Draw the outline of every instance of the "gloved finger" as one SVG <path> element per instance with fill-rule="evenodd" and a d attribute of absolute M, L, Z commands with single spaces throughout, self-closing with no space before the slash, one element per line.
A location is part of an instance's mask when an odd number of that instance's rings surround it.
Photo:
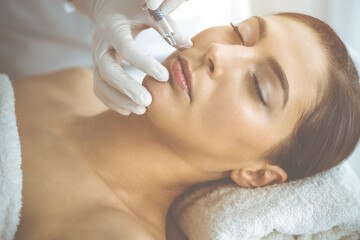
<path fill-rule="evenodd" d="M 107 106 L 111 109 L 120 113 L 121 114 L 125 115 L 129 115 L 131 112 L 122 108 L 115 104 L 102 92 L 103 90 L 99 85 L 99 83 L 103 81 L 104 80 L 102 80 L 97 68 L 94 71 L 94 80 L 93 84 L 94 94 Z"/>
<path fill-rule="evenodd" d="M 94 94 L 108 107 L 114 111 L 115 111 L 123 115 L 129 115 L 131 112 L 121 108 L 116 105 L 112 102 L 103 94 L 102 94 L 100 90 L 94 86 Z"/>
<path fill-rule="evenodd" d="M 94 32 L 92 38 L 92 45 L 93 51 L 95 48 L 97 52 L 98 50 L 101 42 L 104 38 L 104 29 L 100 27 L 97 25 L 95 25 L 94 30 Z M 94 54 L 94 51 L 93 52 Z"/>
<path fill-rule="evenodd" d="M 191 40 L 188 36 L 184 34 L 175 22 L 171 16 L 167 16 L 168 23 L 171 25 L 174 31 L 174 38 L 176 42 L 176 47 L 179 49 L 186 48 L 190 48 L 194 45 L 193 44 Z"/>
<path fill-rule="evenodd" d="M 109 85 L 102 79 L 97 68 L 94 71 L 94 92 L 97 97 L 106 105 L 111 109 L 120 113 L 124 115 L 128 115 L 132 112 L 137 114 L 141 114 L 145 113 L 146 109 L 144 106 L 139 105 L 135 104 L 132 100 L 125 96 Z"/>
<path fill-rule="evenodd" d="M 99 72 L 102 78 L 107 83 L 114 88 L 130 98 L 134 102 L 139 105 L 147 106 L 151 104 L 152 99 L 151 95 L 144 86 L 143 86 L 127 74 L 125 70 L 120 66 L 116 59 L 115 52 L 114 50 L 109 50 L 101 55 L 97 60 L 97 67 L 99 68 Z"/>
<path fill-rule="evenodd" d="M 117 112 L 125 116 L 130 115 L 131 112 L 120 108 L 112 102 L 102 94 L 98 91 L 96 89 L 96 91 L 94 90 L 95 95 L 108 107 L 112 110 Z"/>
<path fill-rule="evenodd" d="M 107 52 L 112 48 L 108 42 L 104 38 L 104 30 L 95 26 L 95 28 L 92 40 L 92 55 L 94 63 L 96 64 L 98 59 L 100 59 L 101 56 Z"/>
<path fill-rule="evenodd" d="M 189 0 L 166 0 L 161 6 L 161 10 L 164 15 L 166 16 L 172 12 L 183 3 Z"/>
<path fill-rule="evenodd" d="M 156 60 L 149 54 L 145 52 L 138 47 L 131 34 L 130 26 L 126 25 L 117 28 L 111 35 L 110 43 L 115 49 L 118 55 L 119 55 L 125 60 L 135 67 L 139 69 L 147 74 L 160 81 L 167 81 L 169 78 L 169 73 L 167 69 L 160 63 Z"/>
<path fill-rule="evenodd" d="M 163 0 L 145 0 L 146 3 L 148 7 L 152 10 L 154 10 L 160 7 L 160 5 L 165 1 Z"/>

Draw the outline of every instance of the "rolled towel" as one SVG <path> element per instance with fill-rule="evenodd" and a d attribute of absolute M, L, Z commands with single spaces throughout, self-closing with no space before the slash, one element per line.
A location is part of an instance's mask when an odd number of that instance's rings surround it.
<path fill-rule="evenodd" d="M 21 154 L 19 137 L 16 122 L 14 103 L 14 92 L 10 81 L 6 75 L 0 74 L 0 240 L 9 240 L 13 239 L 19 223 L 20 210 L 22 205 L 22 197 L 21 193 L 22 189 Z"/>
<path fill-rule="evenodd" d="M 190 240 L 228 240 L 251 239 L 350 239 L 360 240 L 360 183 L 350 166 L 346 162 L 342 164 L 312 177 L 266 187 L 253 189 L 240 188 L 229 180 L 225 180 L 213 183 L 207 186 L 193 189 L 186 193 L 176 200 L 171 211 L 180 227 Z"/>

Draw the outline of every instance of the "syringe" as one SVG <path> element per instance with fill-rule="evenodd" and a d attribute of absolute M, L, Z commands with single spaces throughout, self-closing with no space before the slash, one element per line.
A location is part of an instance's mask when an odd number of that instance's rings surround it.
<path fill-rule="evenodd" d="M 161 11 L 160 8 L 156 9 L 157 10 L 152 10 L 145 4 L 143 8 L 145 10 L 147 10 L 154 21 L 156 23 L 162 37 L 167 40 L 170 44 L 172 46 L 177 49 L 177 50 L 179 54 L 180 58 L 184 58 L 183 57 L 179 50 L 176 46 L 176 42 L 174 38 L 174 32 L 171 26 L 168 22 L 165 16 Z"/>

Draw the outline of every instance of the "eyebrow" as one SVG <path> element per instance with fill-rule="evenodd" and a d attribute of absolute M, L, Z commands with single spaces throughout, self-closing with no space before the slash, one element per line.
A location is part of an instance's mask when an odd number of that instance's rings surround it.
<path fill-rule="evenodd" d="M 269 57 L 268 59 L 267 57 L 267 62 L 278 78 L 279 80 L 284 93 L 283 106 L 284 108 L 289 98 L 289 86 L 287 78 L 283 70 L 276 59 L 273 57 Z"/>
<path fill-rule="evenodd" d="M 267 33 L 267 24 L 265 20 L 261 17 L 257 16 L 253 16 L 253 18 L 257 20 L 259 27 L 259 40 L 260 40 L 265 37 L 265 36 Z"/>

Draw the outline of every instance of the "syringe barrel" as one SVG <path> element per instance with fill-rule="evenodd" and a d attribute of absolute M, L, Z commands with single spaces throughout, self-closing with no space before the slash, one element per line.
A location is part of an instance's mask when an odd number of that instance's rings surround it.
<path fill-rule="evenodd" d="M 175 46 L 176 45 L 173 35 L 174 37 L 174 32 L 171 26 L 166 19 L 166 18 L 162 12 L 161 13 L 160 8 L 153 10 L 148 9 L 148 11 L 155 22 L 156 23 L 161 35 L 170 42 L 171 45 Z"/>

